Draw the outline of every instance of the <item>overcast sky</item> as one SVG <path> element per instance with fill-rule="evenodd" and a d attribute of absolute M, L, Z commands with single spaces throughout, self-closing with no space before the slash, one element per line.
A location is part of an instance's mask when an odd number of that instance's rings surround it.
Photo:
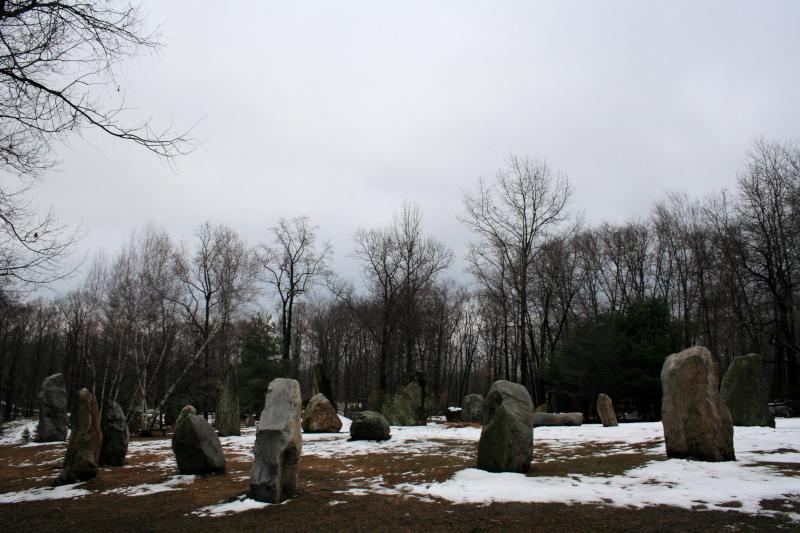
<path fill-rule="evenodd" d="M 203 2 L 192 0 L 145 3 L 152 25 L 160 24 L 167 45 L 158 54 L 138 58 L 122 65 L 128 105 L 137 108 L 135 116 L 180 129 L 198 123 L 192 133 L 203 146 L 176 161 L 176 172 L 139 146 L 87 134 L 60 151 L 61 166 L 36 189 L 35 200 L 43 207 L 52 206 L 62 220 L 87 230 L 78 254 L 115 253 L 133 229 L 149 223 L 166 227 L 177 240 L 191 240 L 194 229 L 206 220 L 230 225 L 252 245 L 265 239 L 278 218 L 307 214 L 336 248 L 335 267 L 353 279 L 352 236 L 356 228 L 385 226 L 406 199 L 421 206 L 427 231 L 452 247 L 459 258 L 470 235 L 458 222 L 463 193 L 482 176 L 491 178 L 510 153 L 542 158 L 568 176 L 574 190 L 571 208 L 594 223 L 644 217 L 668 189 L 698 195 L 734 185 L 748 147 L 757 136 L 787 140 L 800 138 L 800 1 L 708 2 L 500 2 L 374 2 Z M 461 261 L 450 275 L 461 277 Z"/>

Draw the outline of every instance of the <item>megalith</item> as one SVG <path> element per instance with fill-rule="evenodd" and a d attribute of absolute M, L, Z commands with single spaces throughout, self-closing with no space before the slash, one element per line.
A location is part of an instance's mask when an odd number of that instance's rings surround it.
<path fill-rule="evenodd" d="M 95 478 L 97 474 L 102 437 L 100 425 L 100 414 L 95 398 L 87 389 L 83 388 L 79 391 L 77 407 L 73 417 L 73 425 L 65 457 L 64 468 L 54 484 L 60 485 L 84 481 Z"/>
<path fill-rule="evenodd" d="M 67 396 L 64 377 L 60 372 L 46 378 L 42 383 L 38 397 L 39 405 L 39 420 L 37 432 L 39 442 L 49 442 L 64 441 L 67 437 L 68 430 L 67 407 Z"/>
<path fill-rule="evenodd" d="M 125 464 L 127 451 L 129 443 L 129 432 L 126 418 L 122 408 L 116 401 L 110 401 L 106 408 L 106 411 L 101 423 L 102 441 L 99 460 L 101 466 L 121 466 Z"/>
<path fill-rule="evenodd" d="M 583 423 L 583 413 L 579 412 L 559 413 L 535 412 L 534 415 L 534 427 L 559 426 L 581 426 Z"/>
<path fill-rule="evenodd" d="M 223 376 L 217 387 L 216 420 L 217 429 L 219 436 L 236 436 L 240 435 L 240 412 L 237 375 L 234 363 L 229 363 Z"/>
<path fill-rule="evenodd" d="M 249 497 L 262 502 L 278 503 L 296 494 L 298 483 L 298 464 L 302 449 L 301 417 L 302 405 L 300 386 L 295 379 L 278 378 L 270 382 L 265 398 L 265 404 L 258 423 L 254 449 L 255 459 L 250 475 Z"/>
<path fill-rule="evenodd" d="M 225 457 L 218 437 L 209 423 L 203 416 L 197 415 L 194 406 L 188 405 L 183 408 L 177 419 L 172 439 L 172 447 L 177 463 L 178 469 L 181 474 L 200 475 L 225 472 Z"/>
<path fill-rule="evenodd" d="M 363 411 L 355 414 L 351 423 L 350 432 L 351 440 L 373 440 L 380 441 L 387 440 L 391 437 L 389 424 L 385 417 L 380 413 L 375 411 Z"/>
<path fill-rule="evenodd" d="M 421 374 L 417 373 L 410 379 L 393 395 L 387 400 L 382 412 L 389 424 L 399 426 L 425 425 L 427 421 L 426 411 L 424 403 L 425 391 L 425 381 Z"/>
<path fill-rule="evenodd" d="M 464 397 L 462 408 L 462 421 L 470 423 L 480 423 L 484 399 L 482 395 L 478 394 L 469 394 Z"/>
<path fill-rule="evenodd" d="M 601 392 L 598 396 L 596 403 L 596 408 L 600 419 L 604 427 L 614 427 L 618 426 L 618 423 L 611 398 L 607 395 Z"/>
<path fill-rule="evenodd" d="M 729 410 L 718 391 L 719 381 L 719 366 L 710 352 L 705 348 L 695 346 L 666 357 L 661 374 L 662 392 L 662 421 L 667 454 L 671 458 L 683 458 L 707 461 L 726 461 L 735 460 L 733 441 L 733 421 Z"/>
<path fill-rule="evenodd" d="M 529 471 L 532 458 L 533 434 L 533 404 L 527 389 L 522 385 L 503 380 L 493 382 L 483 404 L 482 417 L 483 426 L 478 447 L 477 467 L 490 472 L 512 472 L 525 473 Z"/>
<path fill-rule="evenodd" d="M 303 431 L 309 433 L 338 433 L 342 426 L 342 422 L 330 401 L 321 393 L 316 393 L 310 400 L 303 415 L 302 424 Z"/>
<path fill-rule="evenodd" d="M 724 376 L 721 385 L 721 394 L 731 414 L 735 426 L 764 426 L 775 427 L 775 421 L 769 409 L 769 387 L 764 374 L 762 357 L 758 354 L 753 353 L 735 357 Z"/>

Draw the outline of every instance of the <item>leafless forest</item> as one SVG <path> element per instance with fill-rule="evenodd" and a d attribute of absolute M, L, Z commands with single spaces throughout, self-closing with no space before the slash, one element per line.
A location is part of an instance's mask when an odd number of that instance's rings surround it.
<path fill-rule="evenodd" d="M 39 383 L 48 375 L 64 371 L 69 392 L 85 386 L 96 392 L 101 404 L 117 399 L 133 420 L 147 412 L 165 413 L 167 421 L 187 402 L 213 411 L 215 385 L 228 361 L 238 363 L 243 412 L 257 412 L 268 380 L 279 375 L 296 376 L 309 391 L 315 379 L 328 380 L 338 404 L 378 404 L 409 376 L 422 372 L 433 409 L 459 404 L 466 393 L 484 390 L 492 380 L 503 378 L 526 384 L 537 404 L 547 401 L 552 409 L 578 408 L 590 415 L 597 392 L 609 392 L 636 418 L 658 417 L 660 397 L 659 373 L 664 356 L 687 346 L 706 345 L 724 367 L 734 356 L 755 351 L 767 357 L 773 399 L 798 400 L 798 320 L 794 293 L 800 271 L 800 149 L 794 144 L 762 140 L 755 142 L 733 190 L 702 199 L 671 193 L 654 207 L 650 217 L 620 225 L 587 226 L 571 214 L 569 180 L 538 160 L 512 156 L 493 179 L 476 182 L 465 194 L 459 220 L 473 231 L 468 256 L 469 282 L 455 282 L 450 246 L 425 232 L 422 213 L 412 205 L 402 205 L 384 227 L 357 229 L 351 252 L 361 264 L 361 278 L 348 281 L 330 270 L 331 247 L 319 239 L 319 230 L 308 216 L 278 221 L 260 244 L 246 243 L 228 226 L 201 225 L 190 243 L 177 242 L 159 228 L 141 227 L 111 256 L 93 261 L 73 292 L 56 299 L 26 298 L 9 276 L 0 318 L 1 388 L 5 419 L 34 412 Z"/>

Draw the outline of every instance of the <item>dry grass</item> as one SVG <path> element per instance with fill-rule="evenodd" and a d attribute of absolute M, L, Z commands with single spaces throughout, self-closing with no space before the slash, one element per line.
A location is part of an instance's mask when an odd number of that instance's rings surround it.
<path fill-rule="evenodd" d="M 405 482 L 423 483 L 446 480 L 457 471 L 475 464 L 475 444 L 440 440 L 438 452 L 427 454 L 379 454 L 338 458 L 303 457 L 301 464 L 301 494 L 287 503 L 218 518 L 200 517 L 191 513 L 202 507 L 234 499 L 247 491 L 249 464 L 241 455 L 228 454 L 228 474 L 199 478 L 178 490 L 143 496 L 101 493 L 110 489 L 164 481 L 176 472 L 152 466 L 164 459 L 164 455 L 141 453 L 133 455 L 127 468 L 102 469 L 97 478 L 83 486 L 95 493 L 83 498 L 0 505 L 0 523 L 5 531 L 246 531 L 253 530 L 286 531 L 619 531 L 694 531 L 769 530 L 790 525 L 780 520 L 744 515 L 738 512 L 696 511 L 666 507 L 631 509 L 594 505 L 524 504 L 456 505 L 444 501 L 426 500 L 402 494 L 369 494 L 361 496 L 346 492 L 368 480 L 382 478 L 385 487 Z M 58 473 L 64 445 L 0 448 L 0 494 L 44 485 Z M 531 475 L 544 476 L 577 474 L 614 475 L 654 459 L 652 455 L 639 452 L 605 455 L 609 446 L 589 446 L 568 452 L 562 461 L 540 462 L 548 450 L 538 448 Z M 785 512 L 794 503 L 774 500 L 770 505 Z M 328 503 L 334 500 L 345 503 L 333 506 Z M 728 502 L 733 509 L 740 503 Z"/>

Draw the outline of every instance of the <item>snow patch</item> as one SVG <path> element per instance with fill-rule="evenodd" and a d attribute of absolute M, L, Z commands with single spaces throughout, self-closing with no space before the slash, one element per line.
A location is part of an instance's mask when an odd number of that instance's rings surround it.
<path fill-rule="evenodd" d="M 180 490 L 179 487 L 192 482 L 197 477 L 193 475 L 176 475 L 169 478 L 163 482 L 158 484 L 144 484 L 132 486 L 113 489 L 106 491 L 105 494 L 120 494 L 128 496 L 143 496 L 167 491 Z"/>
<path fill-rule="evenodd" d="M 17 492 L 13 492 L 0 494 L 0 504 L 18 503 L 23 502 L 46 500 L 62 499 L 82 497 L 91 493 L 91 491 L 75 488 L 83 483 L 77 483 L 53 487 L 39 487 Z"/>
<path fill-rule="evenodd" d="M 255 500 L 242 496 L 236 500 L 204 507 L 192 512 L 192 514 L 203 517 L 219 517 L 234 513 L 237 513 L 245 511 L 264 508 L 272 504 Z M 288 502 L 288 499 L 282 503 Z"/>

